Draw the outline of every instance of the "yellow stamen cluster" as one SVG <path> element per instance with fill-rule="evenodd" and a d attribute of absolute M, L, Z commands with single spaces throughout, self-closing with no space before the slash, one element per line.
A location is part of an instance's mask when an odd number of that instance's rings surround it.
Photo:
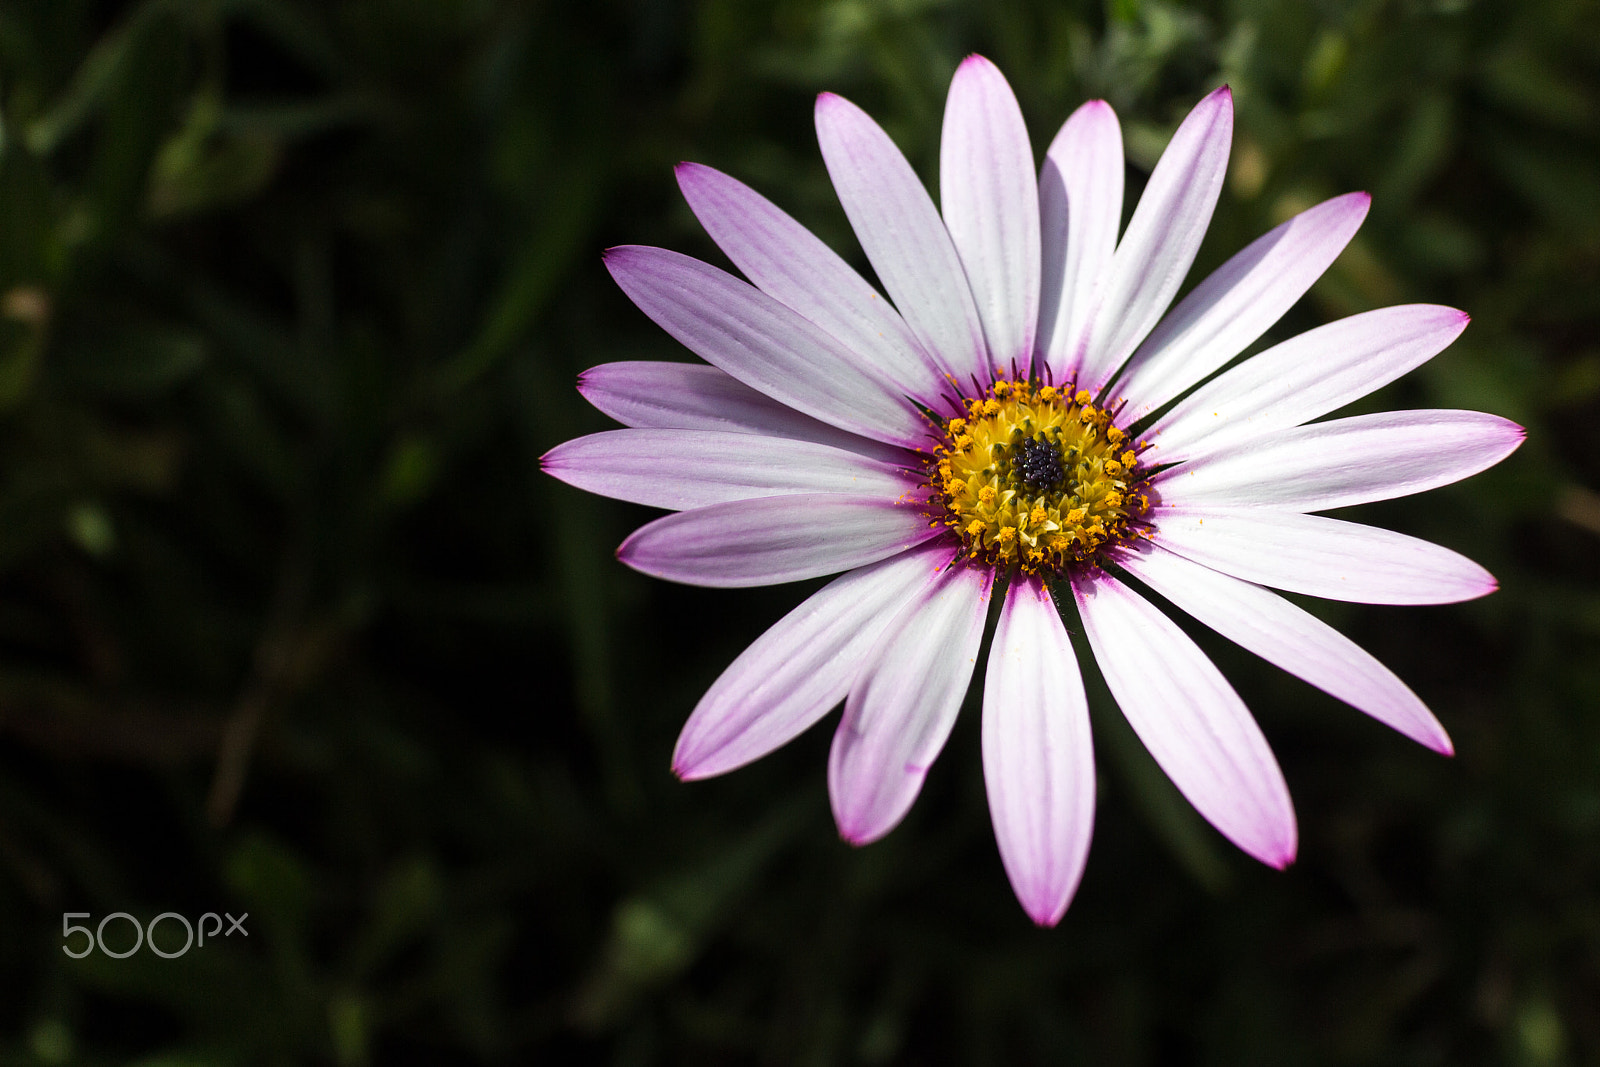
<path fill-rule="evenodd" d="M 997 567 L 1017 566 L 1027 573 L 1051 575 L 1093 560 L 1098 552 L 1131 536 L 1131 525 L 1149 508 L 1149 500 L 1134 445 L 1104 411 L 1093 404 L 1090 394 L 1019 379 L 995 381 L 986 397 L 965 400 L 966 416 L 949 419 L 941 442 L 932 451 L 930 483 L 937 521 L 957 532 L 970 555 Z"/>

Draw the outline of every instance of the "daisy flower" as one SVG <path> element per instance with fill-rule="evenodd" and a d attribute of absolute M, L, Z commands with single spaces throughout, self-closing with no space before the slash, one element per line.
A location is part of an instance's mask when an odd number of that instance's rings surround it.
<path fill-rule="evenodd" d="M 1197 252 L 1224 181 L 1233 108 L 1226 85 L 1204 98 L 1175 132 L 1119 240 L 1124 169 L 1119 122 L 1104 101 L 1087 102 L 1064 123 L 1038 172 L 1018 104 L 998 68 L 974 55 L 956 71 L 943 117 L 939 209 L 888 135 L 853 103 L 824 92 L 814 112 L 822 154 L 842 205 L 888 299 L 791 217 L 739 181 L 702 165 L 682 163 L 676 175 L 692 211 L 748 282 L 671 250 L 633 246 L 610 249 L 605 265 L 636 306 L 706 363 L 612 362 L 581 375 L 581 394 L 626 427 L 566 442 L 542 458 L 545 471 L 586 490 L 675 512 L 640 527 L 617 551 L 625 565 L 666 580 L 713 587 L 757 586 L 841 574 L 755 640 L 714 683 L 687 720 L 672 765 L 684 780 L 722 774 L 780 747 L 844 702 L 827 769 L 832 808 L 842 837 L 861 845 L 887 834 L 906 814 L 947 737 L 975 670 L 992 593 L 1005 588 L 984 676 L 981 753 L 999 854 L 1022 907 L 1042 926 L 1060 920 L 1083 873 L 1096 799 L 1086 690 L 1056 599 L 1074 601 L 1086 640 L 1120 709 L 1164 772 L 1214 828 L 1249 854 L 1280 869 L 1296 856 L 1297 828 L 1284 778 L 1258 726 L 1224 676 L 1140 586 L 1222 635 L 1436 751 L 1452 751 L 1446 732 L 1412 691 L 1363 649 L 1271 589 L 1366 604 L 1443 604 L 1485 595 L 1496 587 L 1487 571 L 1446 547 L 1313 512 L 1424 491 L 1474 474 L 1510 454 L 1524 433 L 1505 419 L 1475 412 L 1421 409 L 1315 421 L 1437 355 L 1466 327 L 1465 313 L 1418 304 L 1361 313 L 1292 338 L 1221 372 L 1305 294 L 1352 237 L 1369 208 L 1364 192 L 1335 197 L 1294 217 L 1245 248 L 1168 310 Z"/>

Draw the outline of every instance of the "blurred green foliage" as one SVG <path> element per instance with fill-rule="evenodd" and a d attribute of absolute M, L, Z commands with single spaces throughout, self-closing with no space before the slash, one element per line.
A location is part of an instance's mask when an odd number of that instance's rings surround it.
<path fill-rule="evenodd" d="M 1571 1064 L 1600 1062 L 1600 10 L 1589 0 L 609 0 L 9 0 L 0 10 L 0 999 L 0 1064 L 595 1063 Z M 809 129 L 813 93 L 842 91 L 877 116 L 931 180 L 945 86 L 968 51 L 989 54 L 1013 82 L 1039 148 L 1083 98 L 1105 96 L 1122 115 L 1135 190 L 1176 122 L 1209 86 L 1231 82 L 1239 111 L 1229 182 L 1194 278 L 1295 209 L 1354 187 L 1376 196 L 1361 237 L 1274 336 L 1389 302 L 1453 303 L 1475 315 L 1460 343 L 1370 404 L 1474 406 L 1522 420 L 1531 437 L 1511 461 L 1467 483 L 1358 514 L 1468 552 L 1502 578 L 1497 596 L 1449 609 L 1317 607 L 1408 679 L 1455 735 L 1459 757 L 1442 761 L 1217 640 L 1198 634 L 1264 722 L 1300 806 L 1301 862 L 1279 875 L 1235 855 L 1180 801 L 1113 713 L 1097 718 L 1103 800 L 1087 879 L 1061 928 L 1037 932 L 1012 901 L 987 825 L 971 705 L 907 824 L 863 851 L 838 842 L 824 800 L 825 729 L 728 778 L 686 787 L 667 773 L 673 736 L 698 695 L 753 634 L 799 599 L 795 589 L 713 593 L 645 581 L 610 556 L 644 511 L 582 495 L 538 473 L 536 458 L 555 442 L 606 424 L 572 389 L 577 370 L 617 358 L 684 358 L 607 280 L 598 253 L 610 243 L 659 243 L 721 261 L 676 195 L 670 164 L 697 158 L 753 183 L 859 263 Z M 172 959 L 64 955 L 59 924 L 67 913 L 249 912 L 248 933 Z"/>

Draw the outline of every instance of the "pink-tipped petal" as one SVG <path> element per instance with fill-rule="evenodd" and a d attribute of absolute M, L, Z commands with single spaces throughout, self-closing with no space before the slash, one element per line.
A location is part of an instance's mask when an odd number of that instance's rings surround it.
<path fill-rule="evenodd" d="M 1466 327 L 1469 317 L 1455 309 L 1431 305 L 1404 305 L 1359 314 L 1308 331 L 1248 359 L 1195 391 L 1155 422 L 1149 434 L 1155 462 L 1175 462 L 1222 449 L 1273 431 L 1306 423 L 1367 394 L 1427 361 L 1448 346 Z"/>
<path fill-rule="evenodd" d="M 753 642 L 723 673 L 701 699 L 682 730 L 673 756 L 673 769 L 683 780 L 699 779 L 732 771 L 781 747 L 822 718 L 843 700 L 888 623 L 936 577 L 953 555 L 950 546 L 924 546 L 843 575 L 807 599 Z"/>
<path fill-rule="evenodd" d="M 830 754 L 828 773 L 829 791 L 838 828 L 843 838 L 857 845 L 877 840 L 899 823 L 914 802 L 930 766 L 945 743 L 970 681 L 984 626 L 992 572 L 958 563 L 922 592 L 884 631 L 850 693 Z"/>
<path fill-rule="evenodd" d="M 1039 345 L 1054 381 L 1067 381 L 1080 360 L 1097 286 L 1104 281 L 1115 249 L 1123 201 L 1125 167 L 1120 126 L 1112 108 L 1104 100 L 1092 100 L 1080 106 L 1067 120 L 1048 149 L 1039 180 L 1042 251 L 1042 271 Z"/>
<path fill-rule="evenodd" d="M 1334 628 L 1268 590 L 1199 565 L 1154 545 L 1145 551 L 1129 554 L 1119 561 L 1123 567 L 1188 614 L 1225 637 L 1434 751 L 1448 755 L 1454 752 L 1448 734 L 1422 701 L 1389 669 Z"/>
<path fill-rule="evenodd" d="M 823 576 L 876 562 L 915 546 L 940 533 L 916 507 L 871 497 L 828 495 L 796 495 L 733 501 L 669 515 L 641 527 L 618 548 L 618 559 L 634 569 L 661 579 L 708 587 L 745 587 L 775 584 Z"/>
<path fill-rule="evenodd" d="M 985 784 L 1000 855 L 1016 895 L 1028 915 L 1041 926 L 1055 926 L 1065 912 L 1081 879 L 1091 838 L 1095 803 L 1095 771 L 1087 701 L 1079 668 L 1066 631 L 1048 588 L 1036 579 L 1014 579 L 1003 608 L 988 659 L 983 703 L 982 742 Z"/>
<path fill-rule="evenodd" d="M 1244 350 L 1277 321 L 1329 267 L 1352 238 L 1367 214 L 1371 196 L 1361 191 L 1330 199 L 1297 215 L 1250 244 L 1202 282 L 1159 323 L 1129 361 L 1115 388 L 1118 394 L 1129 397 L 1128 419 L 1137 420 L 1184 392 Z"/>
<path fill-rule="evenodd" d="M 903 392 L 924 397 L 941 386 L 909 327 L 891 305 L 832 249 L 794 219 L 743 183 L 707 166 L 683 162 L 676 171 L 684 197 L 713 240 L 757 287 L 823 328 Z"/>
<path fill-rule="evenodd" d="M 1194 642 L 1154 606 L 1108 575 L 1099 573 L 1076 576 L 1072 583 L 1089 643 L 1118 705 L 1149 752 L 1178 789 L 1215 828 L 1244 851 L 1273 867 L 1285 867 L 1296 857 L 1297 831 L 1291 800 L 1281 772 L 1261 731 L 1234 690 Z"/>
<path fill-rule="evenodd" d="M 577 390 L 598 410 L 630 428 L 704 430 L 755 434 L 821 443 L 891 463 L 902 463 L 908 458 L 905 450 L 842 430 L 792 409 L 738 381 L 719 368 L 703 364 L 650 361 L 626 361 L 600 365 L 581 373 Z"/>
<path fill-rule="evenodd" d="M 1155 542 L 1192 561 L 1248 581 L 1316 597 L 1360 603 L 1411 605 L 1452 603 L 1487 595 L 1497 587 L 1492 575 L 1466 557 L 1430 542 L 1378 528 L 1320 516 L 1258 508 L 1161 508 L 1156 513 Z"/>
<path fill-rule="evenodd" d="M 1011 89 L 993 63 L 975 54 L 961 63 L 948 93 L 941 144 L 940 174 L 942 215 L 966 274 L 986 336 L 991 359 L 997 368 L 1027 370 L 1031 365 L 1040 298 L 1040 214 L 1033 155 L 1023 117 Z"/>
<path fill-rule="evenodd" d="M 1418 493 L 1461 480 L 1498 463 L 1518 447 L 1526 435 L 1520 426 L 1497 416 L 1472 411 L 1416 410 L 1376 413 L 1283 430 L 1166 470 L 1154 480 L 1163 501 L 1172 506 L 1260 506 L 1299 511 L 1319 511 Z"/>
<path fill-rule="evenodd" d="M 821 444 L 774 437 L 716 431 L 627 429 L 599 433 L 562 443 L 541 458 L 542 469 L 561 480 L 593 493 L 654 507 L 682 510 L 756 497 L 809 493 L 878 496 L 892 502 L 915 488 L 918 479 L 899 467 Z"/>
<path fill-rule="evenodd" d="M 607 251 L 606 264 L 614 279 L 641 310 L 692 351 L 752 387 L 793 408 L 844 430 L 901 446 L 915 447 L 926 438 L 926 423 L 913 404 L 878 377 L 838 340 L 793 310 L 745 282 L 707 264 L 666 249 L 624 245 Z"/>
<path fill-rule="evenodd" d="M 875 272 L 937 370 L 965 384 L 972 375 L 986 373 L 989 365 L 981 322 L 956 249 L 934 204 L 909 163 L 883 130 L 858 107 L 839 96 L 824 92 L 817 100 L 815 118 L 820 147 L 837 195 Z"/>
<path fill-rule="evenodd" d="M 1157 323 L 1179 289 L 1200 246 L 1219 195 L 1227 166 L 1233 123 L 1232 96 L 1226 85 L 1203 98 L 1179 127 L 1156 166 L 1111 261 L 1090 329 L 1079 372 L 1080 382 L 1094 392 L 1105 384 Z"/>

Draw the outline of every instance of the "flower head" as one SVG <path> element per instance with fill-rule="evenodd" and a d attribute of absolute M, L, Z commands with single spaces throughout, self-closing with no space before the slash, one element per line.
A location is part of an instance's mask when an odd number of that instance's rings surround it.
<path fill-rule="evenodd" d="M 1094 813 L 1094 768 L 1084 685 L 1055 597 L 1074 600 L 1086 639 L 1116 701 L 1153 757 L 1204 817 L 1246 852 L 1277 867 L 1294 860 L 1297 828 L 1286 785 L 1261 731 L 1219 670 L 1133 581 L 1241 645 L 1437 751 L 1451 752 L 1447 733 L 1405 684 L 1359 647 L 1267 587 L 1361 603 L 1432 604 L 1483 596 L 1496 586 L 1481 566 L 1432 543 L 1311 513 L 1441 487 L 1499 462 L 1522 441 L 1521 428 L 1489 414 L 1414 410 L 1314 421 L 1435 356 L 1466 327 L 1465 313 L 1422 304 L 1366 312 L 1308 332 L 1217 373 L 1277 321 L 1335 259 L 1363 220 L 1370 198 L 1355 192 L 1317 205 L 1257 239 L 1168 310 L 1196 254 L 1221 188 L 1231 139 L 1232 99 L 1226 86 L 1205 97 L 1176 131 L 1119 240 L 1123 166 L 1119 122 L 1104 101 L 1083 104 L 1054 138 L 1038 176 L 1021 112 L 998 69 L 974 55 L 957 70 L 944 114 L 939 210 L 895 145 L 861 109 L 830 93 L 817 99 L 818 141 L 842 204 L 889 300 L 783 211 L 731 177 L 692 163 L 677 169 L 688 204 L 749 283 L 686 256 L 649 247 L 612 248 L 605 263 L 643 312 L 710 364 L 610 363 L 583 374 L 579 390 L 626 427 L 562 444 L 543 458 L 546 471 L 587 490 L 676 511 L 637 530 L 618 550 L 623 563 L 660 578 L 708 586 L 757 586 L 844 572 L 749 645 L 707 692 L 682 730 L 673 767 L 686 780 L 727 772 L 784 744 L 844 701 L 827 774 L 839 831 L 857 845 L 887 834 L 910 809 L 970 684 L 996 580 L 1006 589 L 984 676 L 982 739 L 985 781 L 1001 856 L 1021 904 L 1039 924 L 1058 922 L 1081 879 Z"/>

